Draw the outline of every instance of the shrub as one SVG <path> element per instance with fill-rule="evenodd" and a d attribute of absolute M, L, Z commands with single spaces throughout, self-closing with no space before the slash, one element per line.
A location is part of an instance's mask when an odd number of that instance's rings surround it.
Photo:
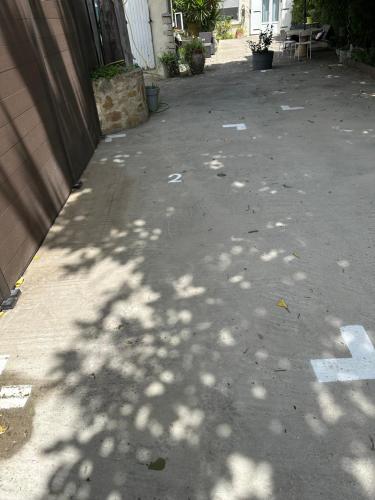
<path fill-rule="evenodd" d="M 263 53 L 268 52 L 270 46 L 271 46 L 273 38 L 273 29 L 272 24 L 271 26 L 267 26 L 266 30 L 260 32 L 258 42 L 250 41 L 248 41 L 249 46 L 253 53 Z"/>
<path fill-rule="evenodd" d="M 177 76 L 179 73 L 179 60 L 178 55 L 174 52 L 164 52 L 159 56 L 159 60 L 166 66 L 169 76 Z"/>
<path fill-rule="evenodd" d="M 351 58 L 356 61 L 366 64 L 370 65 L 375 66 L 375 48 L 372 48 L 368 50 L 360 49 L 356 49 L 352 51 Z"/>
<path fill-rule="evenodd" d="M 175 11 L 180 11 L 182 12 L 187 23 L 191 23 L 198 24 L 201 28 L 202 31 L 213 31 L 220 14 L 220 11 L 222 0 L 173 0 L 173 6 Z"/>
<path fill-rule="evenodd" d="M 189 64 L 191 64 L 190 63 L 192 59 L 192 55 L 197 53 L 202 54 L 204 53 L 204 49 L 203 42 L 198 38 L 194 38 L 188 43 L 183 47 L 183 53 L 184 61 Z"/>
<path fill-rule="evenodd" d="M 101 78 L 107 79 L 111 79 L 118 75 L 131 71 L 139 67 L 136 65 L 125 65 L 125 61 L 120 61 L 118 62 L 112 63 L 98 68 L 91 72 L 91 80 L 97 80 Z"/>
<path fill-rule="evenodd" d="M 216 38 L 219 40 L 227 39 L 231 39 L 234 38 L 233 34 L 231 30 L 231 17 L 226 16 L 222 16 L 218 21 L 216 24 Z"/>

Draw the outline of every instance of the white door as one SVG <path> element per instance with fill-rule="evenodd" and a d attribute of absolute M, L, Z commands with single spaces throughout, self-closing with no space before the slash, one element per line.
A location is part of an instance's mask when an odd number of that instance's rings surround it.
<path fill-rule="evenodd" d="M 282 0 L 281 14 L 280 21 L 280 28 L 283 29 L 290 29 L 292 20 L 292 16 L 293 0 Z"/>
<path fill-rule="evenodd" d="M 137 64 L 144 69 L 149 68 L 155 68 L 155 59 L 149 9 L 148 0 L 126 0 L 124 3 L 126 19 L 127 19 L 129 36 L 133 55 Z"/>
<path fill-rule="evenodd" d="M 277 34 L 280 30 L 280 9 L 282 0 L 262 0 L 262 27 L 264 30 L 267 26 L 273 26 L 273 32 Z"/>
<path fill-rule="evenodd" d="M 259 34 L 262 28 L 262 0 L 252 0 L 251 9 L 251 34 Z"/>

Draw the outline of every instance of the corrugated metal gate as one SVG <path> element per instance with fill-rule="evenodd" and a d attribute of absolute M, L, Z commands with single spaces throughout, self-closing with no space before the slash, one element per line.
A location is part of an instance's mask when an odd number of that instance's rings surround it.
<path fill-rule="evenodd" d="M 133 55 L 137 64 L 144 69 L 149 68 L 155 68 L 155 59 L 151 26 L 150 12 L 149 11 L 148 0 L 126 0 L 125 4 L 125 12 L 128 24 L 129 37 Z"/>
<path fill-rule="evenodd" d="M 6 297 L 40 245 L 68 196 L 75 181 L 79 178 L 95 150 L 100 132 L 89 76 L 89 69 L 97 65 L 97 58 L 87 13 L 85 0 L 1 0 L 0 5 L 0 302 Z"/>

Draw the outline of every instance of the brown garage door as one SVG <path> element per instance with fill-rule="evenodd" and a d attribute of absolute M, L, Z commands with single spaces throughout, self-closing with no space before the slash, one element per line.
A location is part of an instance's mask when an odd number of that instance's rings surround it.
<path fill-rule="evenodd" d="M 1 0 L 0 5 L 0 300 L 6 296 L 35 253 L 65 201 L 74 183 L 80 176 L 94 152 L 100 132 L 88 71 L 97 64 L 97 58 L 84 0 Z"/>

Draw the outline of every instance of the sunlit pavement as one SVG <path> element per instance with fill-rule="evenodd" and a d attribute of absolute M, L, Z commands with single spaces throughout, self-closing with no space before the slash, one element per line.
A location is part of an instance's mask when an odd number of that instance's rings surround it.
<path fill-rule="evenodd" d="M 84 188 L 72 195 L 26 275 L 18 307 L 0 320 L 2 354 L 10 356 L 2 375 L 2 385 L 31 384 L 32 394 L 24 408 L 1 412 L 1 500 L 73 499 L 78 500 L 300 500 L 373 499 L 375 495 L 375 380 L 319 383 L 310 363 L 311 359 L 351 357 L 339 327 L 362 324 L 371 340 L 375 342 L 374 275 L 374 137 L 375 82 L 352 70 L 338 66 L 333 54 L 315 56 L 311 63 L 283 60 L 270 72 L 252 73 L 243 41 L 223 42 L 221 51 L 202 76 L 163 82 L 162 99 L 170 109 L 151 117 L 148 123 L 100 145 L 84 177 Z"/>

